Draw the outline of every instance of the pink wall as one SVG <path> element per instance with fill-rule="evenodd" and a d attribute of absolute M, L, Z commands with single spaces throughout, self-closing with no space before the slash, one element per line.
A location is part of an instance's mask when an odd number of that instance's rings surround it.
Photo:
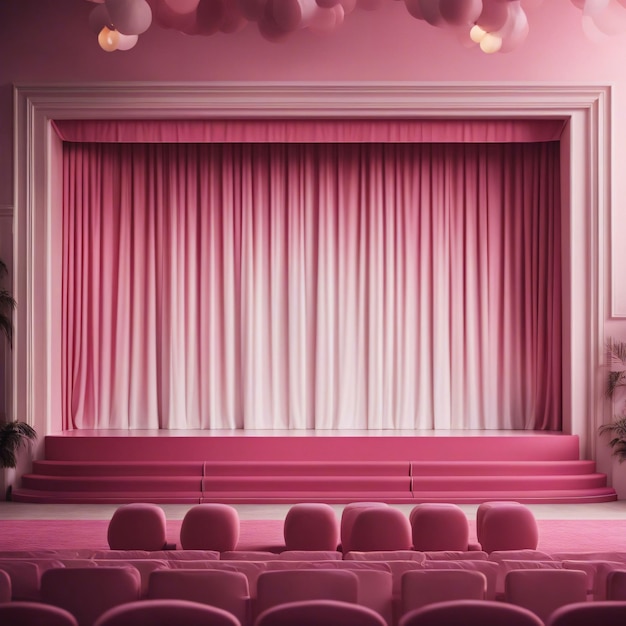
<path fill-rule="evenodd" d="M 619 199 L 626 196 L 626 178 L 621 171 L 621 164 L 626 162 L 626 116 L 617 114 L 626 104 L 626 75 L 623 70 L 626 47 L 626 33 L 596 44 L 586 39 L 581 27 L 581 12 L 568 0 L 545 0 L 540 7 L 529 9 L 530 37 L 516 50 L 507 54 L 485 55 L 476 48 L 466 49 L 445 32 L 410 17 L 402 1 L 387 0 L 383 8 L 374 12 L 355 11 L 335 34 L 321 37 L 302 30 L 280 45 L 263 40 L 253 24 L 236 34 L 193 37 L 152 26 L 129 52 L 106 53 L 100 49 L 86 19 L 93 5 L 85 0 L 1 0 L 0 11 L 0 199 L 0 256 L 7 256 L 6 229 L 10 227 L 10 212 L 13 201 L 12 132 L 12 83 L 71 83 L 113 81 L 171 81 L 194 82 L 238 81 L 337 82 L 364 81 L 395 81 L 445 83 L 490 82 L 518 82 L 613 85 L 612 151 L 612 234 L 606 238 L 607 258 L 617 277 L 626 260 L 622 233 L 626 233 L 626 214 Z M 626 338 L 626 281 L 616 279 L 610 292 L 610 270 L 604 288 L 607 303 L 605 333 Z M 609 320 L 612 294 L 616 318 Z"/>

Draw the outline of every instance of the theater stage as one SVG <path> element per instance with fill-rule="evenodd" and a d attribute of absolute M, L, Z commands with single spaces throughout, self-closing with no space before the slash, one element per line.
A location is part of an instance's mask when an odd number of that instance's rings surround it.
<path fill-rule="evenodd" d="M 615 490 L 607 486 L 606 476 L 596 471 L 595 462 L 579 458 L 579 437 L 555 432 L 509 431 L 369 430 L 365 431 L 241 430 L 75 430 L 45 436 L 44 459 L 36 461 L 13 493 L 13 501 L 46 503 L 120 503 L 137 501 L 180 503 L 220 502 L 238 504 L 285 503 L 312 501 L 343 503 L 354 501 L 384 501 L 389 503 L 450 502 L 462 504 L 497 499 L 513 499 L 526 503 L 579 503 L 616 501 Z"/>

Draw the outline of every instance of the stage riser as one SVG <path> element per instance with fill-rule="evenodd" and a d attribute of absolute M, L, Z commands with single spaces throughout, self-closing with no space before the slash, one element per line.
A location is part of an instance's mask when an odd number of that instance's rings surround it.
<path fill-rule="evenodd" d="M 443 502 L 472 503 L 496 499 L 514 499 L 524 503 L 543 502 L 577 503 L 615 501 L 615 491 L 606 485 L 606 475 L 596 473 L 595 462 L 579 459 L 577 436 L 554 434 L 541 434 L 501 436 L 369 436 L 365 437 L 339 436 L 143 436 L 134 431 L 125 436 L 87 436 L 82 433 L 46 437 L 44 460 L 33 463 L 33 473 L 23 476 L 21 486 L 13 491 L 13 500 L 27 502 L 118 503 L 142 501 L 172 503 L 222 502 L 235 504 L 375 501 L 394 503 Z"/>
<path fill-rule="evenodd" d="M 579 441 L 577 436 L 556 434 L 539 435 L 481 436 L 370 436 L 366 437 L 338 436 L 202 436 L 143 436 L 134 431 L 130 436 L 47 436 L 45 440 L 45 456 L 46 460 L 130 462 L 147 461 L 172 462 L 239 461 L 290 462 L 394 462 L 406 460 L 437 462 L 528 461 L 568 461 L 579 460 Z"/>

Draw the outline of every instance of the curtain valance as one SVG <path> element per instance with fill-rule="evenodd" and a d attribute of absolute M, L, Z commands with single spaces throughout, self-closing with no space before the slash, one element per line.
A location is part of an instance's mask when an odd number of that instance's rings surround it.
<path fill-rule="evenodd" d="M 533 143 L 559 140 L 565 124 L 564 119 L 492 119 L 488 120 L 438 119 L 308 119 L 304 120 L 284 119 L 212 119 L 206 120 L 54 120 L 52 125 L 61 139 L 68 142 L 125 143 Z"/>

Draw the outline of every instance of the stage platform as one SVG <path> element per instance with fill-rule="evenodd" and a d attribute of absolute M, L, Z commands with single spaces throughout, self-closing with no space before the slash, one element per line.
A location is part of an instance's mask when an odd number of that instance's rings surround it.
<path fill-rule="evenodd" d="M 22 476 L 21 485 L 12 492 L 14 501 L 46 503 L 118 503 L 144 501 L 159 503 L 264 503 L 380 501 L 396 503 L 443 502 L 474 503 L 496 499 L 513 499 L 526 503 L 573 503 L 606 502 L 618 499 L 604 475 L 596 472 L 595 462 L 579 458 L 579 437 L 560 433 L 529 431 L 372 431 L 130 430 L 76 430 L 45 436 L 45 459 L 33 463 L 33 472 Z"/>

